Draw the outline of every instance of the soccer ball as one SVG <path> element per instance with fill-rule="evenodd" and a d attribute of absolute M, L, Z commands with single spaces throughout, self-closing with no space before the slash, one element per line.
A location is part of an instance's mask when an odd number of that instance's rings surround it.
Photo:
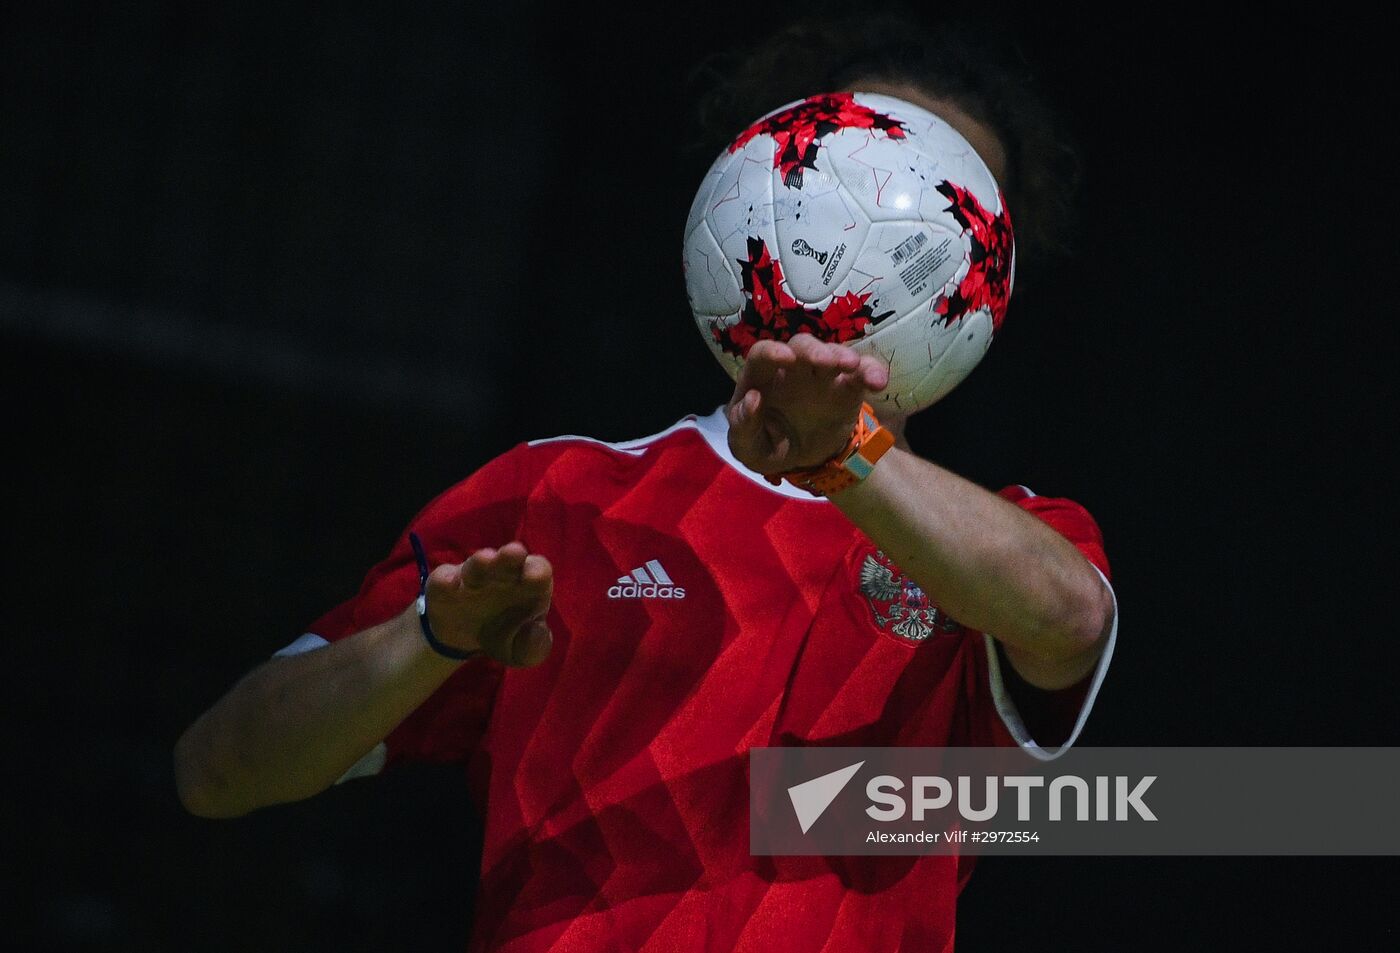
<path fill-rule="evenodd" d="M 1003 320 L 1014 280 L 1014 243 L 1009 217 L 994 177 L 967 141 L 941 118 L 895 97 L 862 93 L 828 93 L 784 106 L 754 123 L 731 143 L 709 170 L 693 202 L 684 233 L 684 265 L 688 299 L 698 327 L 716 358 L 735 379 L 752 344 L 763 339 L 785 340 L 802 331 L 881 357 L 890 367 L 889 386 L 871 401 L 908 414 L 929 406 L 952 390 L 978 364 Z"/>

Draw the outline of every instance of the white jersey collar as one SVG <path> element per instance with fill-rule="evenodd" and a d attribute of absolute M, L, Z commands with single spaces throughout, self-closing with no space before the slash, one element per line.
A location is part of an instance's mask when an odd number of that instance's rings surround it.
<path fill-rule="evenodd" d="M 786 482 L 775 486 L 737 460 L 731 452 L 728 441 L 728 423 L 723 404 L 707 416 L 688 415 L 664 431 L 641 438 L 619 442 L 608 442 L 578 435 L 566 435 L 529 441 L 529 446 L 580 440 L 608 447 L 615 451 L 632 455 L 641 455 L 655 442 L 679 431 L 695 429 L 715 454 L 731 468 L 746 479 L 771 492 L 800 501 L 822 503 L 828 502 Z"/>

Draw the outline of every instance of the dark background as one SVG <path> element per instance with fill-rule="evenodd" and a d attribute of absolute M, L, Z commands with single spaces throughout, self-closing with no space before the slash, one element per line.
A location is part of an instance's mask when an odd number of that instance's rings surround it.
<path fill-rule="evenodd" d="M 467 936 L 479 834 L 454 771 L 415 767 L 230 823 L 185 817 L 174 798 L 169 752 L 180 731 L 236 679 L 348 593 L 425 500 L 522 438 L 575 432 L 616 440 L 652 432 L 726 397 L 727 383 L 691 330 L 679 268 L 680 223 L 710 155 L 694 148 L 691 72 L 702 57 L 814 6 L 714 4 L 642 18 L 580 6 L 432 4 L 360 9 L 252 1 L 234 7 L 144 2 L 111 11 L 70 3 L 6 13 L 0 36 L 0 336 L 11 461 L 8 468 L 6 864 L 19 902 L 0 931 L 37 950 L 458 950 Z M 1395 514 L 1387 457 L 1395 427 L 1395 214 L 1393 61 L 1368 38 L 1377 28 L 1341 10 L 1308 24 L 1128 8 L 1104 21 L 1045 5 L 1039 15 L 1007 10 L 998 25 L 1017 39 L 1081 142 L 1089 181 L 1082 255 L 1016 300 L 999 343 L 972 379 L 910 429 L 917 450 L 989 486 L 1017 482 L 1084 501 L 1104 527 L 1123 614 L 1119 649 L 1083 745 L 1395 745 L 1398 723 L 1391 599 Z M 960 950 L 1393 947 L 1394 859 L 987 859 L 961 901 Z"/>

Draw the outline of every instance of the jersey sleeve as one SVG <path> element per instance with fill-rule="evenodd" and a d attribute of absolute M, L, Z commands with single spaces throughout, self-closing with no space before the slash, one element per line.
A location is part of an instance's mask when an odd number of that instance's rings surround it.
<path fill-rule="evenodd" d="M 982 742 L 1015 743 L 1039 759 L 1050 760 L 1068 750 L 1082 731 L 1109 666 L 1115 646 L 1118 626 L 1117 602 L 1114 595 L 1114 618 L 1104 649 L 1093 671 L 1078 683 L 1062 690 L 1047 691 L 1028 684 L 1011 666 L 1001 645 L 989 634 L 984 634 L 977 652 L 977 667 L 989 690 L 990 705 L 981 706 Z M 1100 529 L 1085 507 L 1069 499 L 1038 496 L 1023 486 L 1002 489 L 1001 496 L 1045 522 L 1075 546 L 1102 577 L 1112 595 L 1109 566 Z"/>
<path fill-rule="evenodd" d="M 431 566 L 462 561 L 478 548 L 498 547 L 518 538 L 529 497 L 539 480 L 539 468 L 527 445 L 521 445 L 491 462 L 429 503 L 405 528 L 386 557 L 367 573 L 357 594 L 312 621 L 303 636 L 275 654 L 280 656 L 315 650 L 386 621 L 403 611 L 417 596 L 419 588 L 418 567 L 407 535 L 411 530 L 419 535 Z M 476 748 L 485 729 L 503 669 L 499 663 L 481 656 L 464 662 L 445 683 L 339 780 L 375 774 L 387 766 L 406 761 L 464 761 Z"/>

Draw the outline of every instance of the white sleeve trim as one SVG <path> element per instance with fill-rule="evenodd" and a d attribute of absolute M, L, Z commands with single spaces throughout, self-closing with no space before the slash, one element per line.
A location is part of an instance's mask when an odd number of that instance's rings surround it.
<path fill-rule="evenodd" d="M 339 784 L 358 778 L 375 776 L 383 770 L 387 760 L 387 745 L 381 741 L 346 771 L 334 784 Z"/>
<path fill-rule="evenodd" d="M 1030 735 L 1006 687 L 995 643 L 991 636 L 984 635 L 988 663 L 989 683 L 995 707 L 1003 723 L 1021 748 L 1036 759 L 1046 761 L 1053 760 L 1069 750 L 1082 731 L 1108 669 L 1115 647 L 1118 628 L 1118 605 L 1111 584 L 1098 568 L 1094 567 L 1108 588 L 1113 601 L 1113 619 L 1111 628 L 1071 734 L 1062 746 L 1052 748 L 1040 747 Z"/>
<path fill-rule="evenodd" d="M 293 656 L 324 647 L 330 643 L 321 636 L 311 633 L 305 633 L 283 648 L 274 653 L 272 657 L 280 657 Z"/>
<path fill-rule="evenodd" d="M 340 784 L 353 779 L 377 775 L 382 771 L 387 760 L 387 745 L 381 741 L 347 770 L 334 784 Z M 298 655 L 325 647 L 329 644 L 328 640 L 313 633 L 305 633 L 283 648 L 273 653 L 273 657 L 285 657 Z"/>

